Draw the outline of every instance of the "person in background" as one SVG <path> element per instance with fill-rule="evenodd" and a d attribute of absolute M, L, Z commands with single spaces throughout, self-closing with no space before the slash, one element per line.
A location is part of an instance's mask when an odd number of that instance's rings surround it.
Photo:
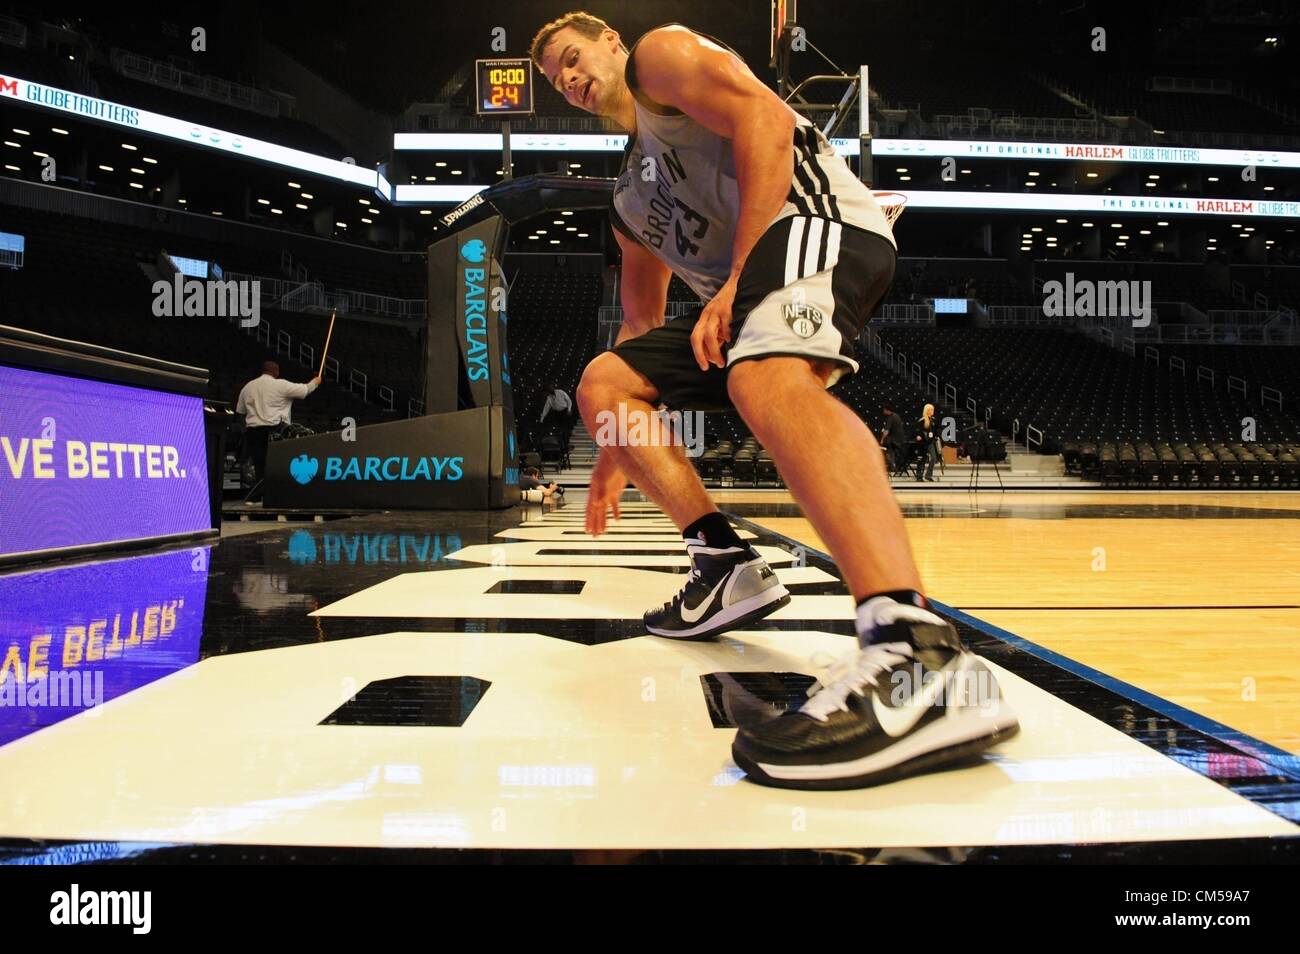
<path fill-rule="evenodd" d="M 904 425 L 900 416 L 896 414 L 892 405 L 886 403 L 883 408 L 884 420 L 880 435 L 880 443 L 886 453 L 887 465 L 890 474 L 896 474 L 899 469 L 906 466 L 906 462 L 903 456 L 905 445 Z"/>
<path fill-rule="evenodd" d="M 921 418 L 917 422 L 916 442 L 920 451 L 917 468 L 917 482 L 928 481 L 934 483 L 937 479 L 933 476 L 934 466 L 940 456 L 941 441 L 934 420 L 935 408 L 933 404 L 928 403 L 924 406 Z"/>
<path fill-rule="evenodd" d="M 563 496 L 564 488 L 553 482 L 548 485 L 543 483 L 540 479 L 540 471 L 535 467 L 530 467 L 521 471 L 519 484 L 521 492 L 540 491 L 543 501 L 555 495 Z"/>
<path fill-rule="evenodd" d="M 278 362 L 268 360 L 262 364 L 262 374 L 245 385 L 238 396 L 235 413 L 245 416 L 244 458 L 253 460 L 255 472 L 254 485 L 245 502 L 251 502 L 260 499 L 260 485 L 265 477 L 269 439 L 273 431 L 291 422 L 292 401 L 306 398 L 320 385 L 321 379 L 315 376 L 307 383 L 294 383 L 281 379 Z"/>
<path fill-rule="evenodd" d="M 540 421 L 545 422 L 548 413 L 554 411 L 564 434 L 568 433 L 572 426 L 573 403 L 569 395 L 557 383 L 552 384 L 541 413 Z"/>

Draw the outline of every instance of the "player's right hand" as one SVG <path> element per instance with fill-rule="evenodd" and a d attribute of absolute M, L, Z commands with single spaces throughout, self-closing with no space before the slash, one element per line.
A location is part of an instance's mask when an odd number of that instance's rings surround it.
<path fill-rule="evenodd" d="M 586 531 L 593 537 L 599 537 L 606 529 L 608 512 L 612 510 L 615 521 L 620 518 L 620 497 L 628 482 L 626 476 L 615 464 L 610 454 L 602 451 L 591 476 L 585 518 Z"/>

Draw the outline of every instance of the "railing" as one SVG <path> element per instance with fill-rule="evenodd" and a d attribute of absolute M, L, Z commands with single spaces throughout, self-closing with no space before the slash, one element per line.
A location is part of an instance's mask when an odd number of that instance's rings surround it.
<path fill-rule="evenodd" d="M 23 267 L 24 263 L 24 251 L 16 249 L 8 249 L 0 248 L 0 267 L 5 267 L 13 269 L 19 269 Z"/>
<path fill-rule="evenodd" d="M 872 319 L 873 323 L 879 325 L 934 325 L 934 315 L 932 306 L 925 304 L 885 304 L 880 306 Z"/>
<path fill-rule="evenodd" d="M 0 16 L 0 43 L 6 44 L 18 47 L 25 47 L 27 43 L 28 30 L 22 22 L 6 16 Z"/>
<path fill-rule="evenodd" d="M 155 85 L 226 104 L 278 119 L 281 115 L 280 100 L 273 95 L 243 84 L 230 82 L 220 78 L 179 69 L 170 64 L 128 51 L 115 49 L 110 56 L 116 70 L 125 76 Z"/>
<path fill-rule="evenodd" d="M 989 305 L 988 310 L 989 322 L 990 326 L 1042 326 L 1069 327 L 1074 325 L 1076 319 L 1066 316 L 1051 316 L 1046 314 L 1042 306 L 1030 305 Z"/>
<path fill-rule="evenodd" d="M 368 381 L 368 377 L 365 373 L 353 368 L 350 371 L 347 385 L 349 392 L 355 395 L 360 391 L 360 396 L 363 401 L 367 401 Z"/>
<path fill-rule="evenodd" d="M 427 302 L 423 299 L 403 299 L 347 289 L 326 290 L 321 282 L 289 280 L 229 272 L 225 276 L 227 280 L 248 281 L 259 281 L 261 290 L 261 299 L 264 304 L 286 311 L 323 313 L 335 309 L 341 314 L 360 314 L 392 318 L 410 322 L 424 319 L 427 314 Z"/>
<path fill-rule="evenodd" d="M 1043 431 L 1035 427 L 1031 424 L 1027 424 L 1025 430 L 1025 445 L 1027 449 L 1041 449 L 1044 435 Z"/>

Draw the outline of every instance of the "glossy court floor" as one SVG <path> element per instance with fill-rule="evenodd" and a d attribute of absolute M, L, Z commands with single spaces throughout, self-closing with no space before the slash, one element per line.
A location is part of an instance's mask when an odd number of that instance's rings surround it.
<path fill-rule="evenodd" d="M 687 567 L 679 535 L 651 505 L 632 502 L 607 537 L 585 536 L 579 495 L 561 508 L 466 514 L 378 514 L 227 536 L 219 544 L 0 576 L 0 643 L 11 704 L 0 705 L 0 860 L 23 864 L 77 860 L 246 861 L 455 860 L 901 862 L 1300 861 L 1300 497 L 1291 494 L 909 493 L 899 495 L 927 586 L 971 646 L 994 665 L 1023 732 L 976 763 L 858 792 L 791 792 L 749 784 L 729 759 L 735 721 L 758 706 L 797 706 L 819 666 L 852 648 L 852 604 L 813 531 L 784 493 L 722 493 L 718 499 L 793 592 L 791 604 L 755 628 L 708 643 L 677 643 L 643 634 L 641 611 L 670 597 Z M 36 682 L 64 682 L 57 706 L 33 697 Z M 73 675 L 99 705 L 68 704 Z"/>

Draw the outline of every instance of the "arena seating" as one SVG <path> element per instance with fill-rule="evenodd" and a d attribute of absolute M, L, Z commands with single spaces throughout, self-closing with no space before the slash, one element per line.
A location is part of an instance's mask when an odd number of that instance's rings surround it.
<path fill-rule="evenodd" d="M 981 408 L 993 407 L 992 421 L 998 429 L 1010 433 L 1012 420 L 1019 420 L 1022 436 L 1028 423 L 1045 432 L 1043 450 L 1054 453 L 1063 441 L 1183 442 L 1241 440 L 1243 417 L 1257 420 L 1257 439 L 1262 442 L 1284 442 L 1300 438 L 1300 419 L 1288 411 L 1263 410 L 1257 403 L 1229 393 L 1224 385 L 1209 387 L 1197 383 L 1193 375 L 1178 375 L 1069 331 L 1025 328 L 967 329 L 885 328 L 880 329 L 881 339 L 958 389 L 960 404 L 973 395 Z"/>

